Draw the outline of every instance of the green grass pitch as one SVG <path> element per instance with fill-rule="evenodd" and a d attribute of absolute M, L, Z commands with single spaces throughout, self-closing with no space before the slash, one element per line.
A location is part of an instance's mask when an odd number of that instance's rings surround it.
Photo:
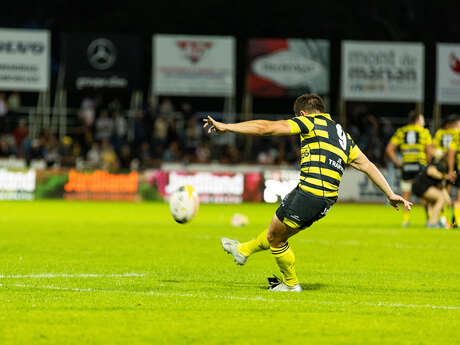
<path fill-rule="evenodd" d="M 301 293 L 274 293 L 266 290 L 266 277 L 279 272 L 269 252 L 254 254 L 243 268 L 236 265 L 220 246 L 220 237 L 225 236 L 245 241 L 263 230 L 273 215 L 277 205 L 256 204 L 234 205 L 202 205 L 198 215 L 189 225 L 179 225 L 172 221 L 167 204 L 147 203 L 44 202 L 0 202 L 0 344 L 248 344 L 459 344 L 460 338 L 460 231 L 424 229 L 424 213 L 420 207 L 414 208 L 411 228 L 400 228 L 401 214 L 386 206 L 343 204 L 335 205 L 326 218 L 290 240 L 296 255 L 298 275 L 305 291 Z M 236 211 L 249 216 L 250 224 L 242 228 L 230 227 L 230 218 Z"/>

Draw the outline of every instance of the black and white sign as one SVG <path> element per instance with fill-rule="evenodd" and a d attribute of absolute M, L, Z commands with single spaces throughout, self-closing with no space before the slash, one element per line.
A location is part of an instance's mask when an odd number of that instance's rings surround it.
<path fill-rule="evenodd" d="M 343 41 L 342 46 L 342 97 L 346 100 L 358 100 L 408 102 L 422 102 L 424 98 L 424 47 L 423 43 L 399 42 L 371 42 Z"/>
<path fill-rule="evenodd" d="M 66 87 L 75 89 L 96 88 L 102 88 L 117 89 L 121 88 L 138 89 L 142 87 L 141 70 L 142 66 L 141 49 L 141 40 L 137 37 L 121 35 L 103 34 L 86 34 L 79 33 L 75 34 L 63 34 L 63 58 L 65 66 L 65 83 Z"/>
<path fill-rule="evenodd" d="M 30 91 L 44 91 L 49 88 L 50 58 L 50 33 L 46 30 L 37 30 L 3 29 L 0 29 L 0 89 L 5 90 Z"/>
<path fill-rule="evenodd" d="M 436 97 L 437 103 L 444 104 L 460 104 L 460 44 L 437 44 L 437 74 Z"/>

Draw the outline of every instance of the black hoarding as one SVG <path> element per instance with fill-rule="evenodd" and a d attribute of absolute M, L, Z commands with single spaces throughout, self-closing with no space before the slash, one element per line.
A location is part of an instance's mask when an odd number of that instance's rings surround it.
<path fill-rule="evenodd" d="M 66 88 L 71 89 L 101 88 L 112 89 L 129 89 L 133 90 L 142 88 L 142 53 L 141 51 L 142 43 L 140 38 L 133 36 L 110 34 L 82 33 L 67 33 L 62 35 L 62 61 L 65 67 L 65 74 L 64 83 Z"/>

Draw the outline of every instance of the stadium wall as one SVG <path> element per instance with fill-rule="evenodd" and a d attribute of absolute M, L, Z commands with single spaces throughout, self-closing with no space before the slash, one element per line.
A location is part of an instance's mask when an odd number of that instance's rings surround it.
<path fill-rule="evenodd" d="M 168 199 L 172 191 L 185 184 L 190 184 L 198 191 L 201 203 L 225 203 L 260 202 L 274 203 L 278 202 L 297 185 L 299 175 L 298 171 L 287 167 L 255 165 L 242 166 L 210 165 L 190 165 L 166 164 L 159 170 L 133 171 L 126 173 L 112 173 L 103 170 L 85 171 L 78 171 L 74 169 L 23 169 L 13 164 L 13 168 L 0 167 L 0 200 L 26 200 L 49 199 L 84 200 L 141 201 L 163 201 Z M 341 183 L 339 201 L 385 203 L 385 197 L 369 180 L 365 175 L 354 170 L 346 169 Z M 382 171 L 390 182 L 399 180 L 392 169 L 386 169 Z M 392 186 L 397 190 L 397 186 Z"/>

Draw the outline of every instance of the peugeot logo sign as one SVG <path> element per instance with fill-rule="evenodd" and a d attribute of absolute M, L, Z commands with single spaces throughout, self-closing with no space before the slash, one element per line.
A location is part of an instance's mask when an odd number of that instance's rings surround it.
<path fill-rule="evenodd" d="M 87 50 L 88 60 L 91 66 L 96 69 L 101 70 L 106 70 L 113 66 L 116 60 L 117 52 L 114 44 L 110 40 L 103 38 L 98 38 L 90 43 Z"/>

